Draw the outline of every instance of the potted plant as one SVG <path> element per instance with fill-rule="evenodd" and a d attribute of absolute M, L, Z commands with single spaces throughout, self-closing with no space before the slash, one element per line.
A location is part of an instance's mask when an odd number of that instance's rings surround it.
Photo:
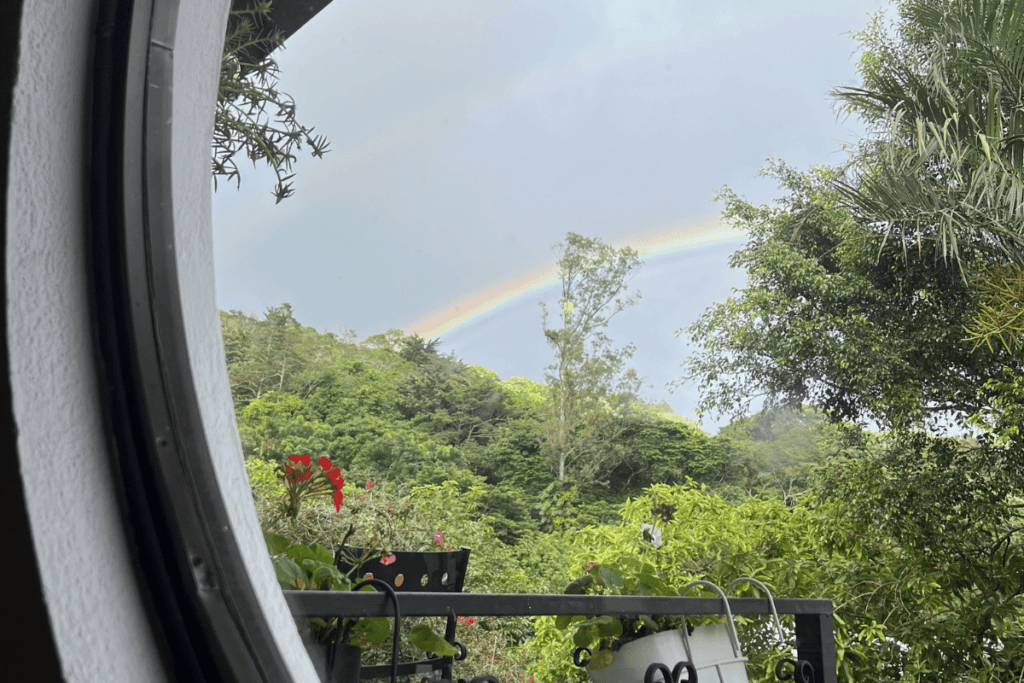
<path fill-rule="evenodd" d="M 392 632 L 387 617 L 366 617 L 324 618 L 316 617 L 299 621 L 298 626 L 309 654 L 322 680 L 337 683 L 345 681 L 358 681 L 361 657 L 364 650 L 384 643 Z M 281 535 L 264 533 L 279 584 L 286 590 L 351 590 L 360 584 L 335 567 L 333 554 L 321 544 L 306 545 L 293 543 Z M 426 626 L 414 628 L 413 644 L 420 649 L 439 657 L 456 655 L 456 651 L 451 645 Z M 373 586 L 365 585 L 359 590 L 375 590 Z"/>
<path fill-rule="evenodd" d="M 315 668 L 324 682 L 359 681 L 359 666 L 362 650 L 385 641 L 391 630 L 387 619 L 383 617 L 343 618 L 326 619 L 317 617 L 298 621 L 297 625 Z M 264 533 L 278 582 L 285 590 L 351 590 L 354 584 L 334 566 L 332 553 L 320 544 L 307 545 L 293 543 L 287 538 L 278 534 Z"/>
<path fill-rule="evenodd" d="M 685 618 L 644 615 L 623 617 L 601 616 L 561 616 L 556 621 L 556 626 L 564 631 L 573 630 L 573 642 L 577 647 L 573 661 L 579 666 L 585 666 L 594 683 L 626 683 L 679 681 L 683 668 L 688 672 L 687 681 L 699 680 L 720 683 L 747 683 L 746 664 L 728 602 L 728 596 L 737 584 L 746 582 L 758 586 L 768 598 L 779 644 L 785 647 L 785 640 L 771 594 L 764 584 L 748 577 L 735 580 L 724 591 L 713 583 L 701 580 L 693 581 L 678 591 L 657 576 L 653 566 L 635 558 L 627 558 L 620 566 L 592 564 L 585 575 L 569 584 L 565 592 L 572 594 L 601 594 L 685 597 L 694 589 L 701 587 L 708 589 L 722 599 L 724 618 L 722 622 L 693 627 Z M 582 661 L 582 652 L 589 653 L 588 661 Z"/>
<path fill-rule="evenodd" d="M 339 570 L 333 552 L 319 542 L 295 542 L 287 535 L 266 530 L 268 526 L 288 532 L 299 531 L 304 501 L 319 505 L 316 499 L 329 497 L 334 509 L 331 515 L 341 512 L 344 501 L 343 489 L 345 481 L 340 470 L 326 456 L 314 459 L 307 455 L 292 455 L 280 462 L 275 469 L 281 483 L 268 525 L 264 525 L 264 535 L 278 581 L 284 590 L 353 590 L 364 578 L 352 576 L 353 572 Z M 315 667 L 324 681 L 357 681 L 362 651 L 384 643 L 392 629 L 386 617 L 366 617 L 362 618 L 304 619 L 296 622 Z M 454 656 L 454 647 L 425 627 L 416 629 L 413 644 L 420 649 L 438 656 Z M 395 528 L 392 515 L 384 515 L 386 523 L 382 525 L 373 510 L 366 510 L 349 518 L 355 520 L 365 517 L 372 532 L 362 537 L 377 541 L 383 538 L 381 528 Z M 363 550 L 362 559 L 367 561 L 388 556 L 384 552 L 372 549 Z M 375 483 L 368 479 L 356 505 L 361 508 Z M 341 540 L 342 547 L 357 529 L 353 522 Z M 359 590 L 375 590 L 369 584 Z"/>
<path fill-rule="evenodd" d="M 594 682 L 642 680 L 649 664 L 659 662 L 671 666 L 688 659 L 683 643 L 682 629 L 693 630 L 684 617 L 641 614 L 629 616 L 562 615 L 555 620 L 556 627 L 565 632 L 571 632 L 576 651 L 574 657 L 576 664 L 585 667 Z M 678 597 L 679 592 L 658 575 L 653 565 L 638 558 L 625 558 L 618 565 L 591 563 L 586 574 L 570 583 L 565 590 L 566 594 L 630 595 Z"/>

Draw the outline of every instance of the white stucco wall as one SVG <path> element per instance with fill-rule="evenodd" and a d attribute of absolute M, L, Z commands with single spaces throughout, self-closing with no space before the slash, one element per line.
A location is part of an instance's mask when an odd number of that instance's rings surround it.
<path fill-rule="evenodd" d="M 85 252 L 88 101 L 93 4 L 90 0 L 30 0 L 23 8 L 18 75 L 13 102 L 6 247 L 7 305 L 13 410 L 17 429 L 17 465 L 24 482 L 32 536 L 40 566 L 40 576 L 65 681 L 114 683 L 167 680 L 141 603 L 115 497 L 108 446 L 102 425 L 89 308 Z M 214 454 L 222 460 L 217 473 L 237 532 L 242 539 L 247 565 L 297 681 L 316 681 L 269 566 L 246 481 L 231 404 L 214 293 L 209 173 L 209 150 L 218 63 L 229 0 L 182 0 L 176 39 L 173 171 L 179 256 L 192 365 L 202 399 L 203 419 Z"/>
<path fill-rule="evenodd" d="M 163 671 L 139 597 L 117 506 L 101 419 L 87 291 L 84 220 L 89 207 L 85 186 L 87 167 L 85 140 L 87 117 L 93 3 L 85 0 L 34 0 L 23 7 L 18 75 L 14 94 L 7 211 L 7 306 L 13 409 L 18 432 L 17 451 L 44 594 L 66 681 L 164 681 Z"/>

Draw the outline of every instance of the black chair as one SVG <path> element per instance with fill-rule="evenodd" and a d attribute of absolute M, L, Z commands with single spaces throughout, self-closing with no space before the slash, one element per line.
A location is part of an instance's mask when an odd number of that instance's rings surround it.
<path fill-rule="evenodd" d="M 471 548 L 461 547 L 458 551 L 440 552 L 395 551 L 392 555 L 364 562 L 353 572 L 353 563 L 366 552 L 361 548 L 342 546 L 335 554 L 336 567 L 344 574 L 348 574 L 353 581 L 372 578 L 384 581 L 398 593 L 411 591 L 430 592 L 461 592 L 463 588 Z M 438 671 L 442 680 L 451 680 L 453 661 L 465 659 L 466 648 L 455 640 L 457 618 L 453 611 L 449 608 L 444 636 L 445 640 L 454 646 L 457 651 L 456 657 L 434 657 L 408 662 L 398 662 L 398 675 L 425 675 Z M 366 665 L 361 668 L 360 679 L 365 680 L 391 676 L 392 664 Z"/>

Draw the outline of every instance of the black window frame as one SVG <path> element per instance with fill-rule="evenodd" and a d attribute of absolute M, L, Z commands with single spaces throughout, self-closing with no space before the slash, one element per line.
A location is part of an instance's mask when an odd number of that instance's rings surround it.
<path fill-rule="evenodd" d="M 100 0 L 94 37 L 88 253 L 95 338 L 99 351 L 104 410 L 116 472 L 120 507 L 151 625 L 170 677 L 193 681 L 287 681 L 294 680 L 251 580 L 217 480 L 214 462 L 204 429 L 189 359 L 176 260 L 171 170 L 174 52 L 180 0 Z"/>

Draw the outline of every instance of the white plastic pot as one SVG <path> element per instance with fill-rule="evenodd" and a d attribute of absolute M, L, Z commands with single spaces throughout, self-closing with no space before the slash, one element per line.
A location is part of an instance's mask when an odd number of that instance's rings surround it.
<path fill-rule="evenodd" d="M 693 629 L 692 635 L 685 629 L 662 632 L 627 643 L 615 654 L 609 667 L 588 671 L 593 683 L 643 683 L 649 667 L 655 663 L 660 663 L 671 672 L 679 662 L 688 662 L 694 667 L 699 683 L 748 683 L 745 658 L 742 653 L 727 596 L 738 583 L 747 582 L 757 585 L 767 595 L 780 643 L 785 641 L 772 596 L 765 585 L 747 577 L 732 582 L 726 592 L 713 583 L 706 581 L 693 581 L 679 592 L 683 597 L 695 586 L 709 587 L 722 598 L 726 623 L 701 626 Z M 664 683 L 664 674 L 655 672 L 651 679 L 652 683 Z"/>
<path fill-rule="evenodd" d="M 593 683 L 643 683 L 646 671 L 651 663 L 657 662 L 665 664 L 670 670 L 678 661 L 690 661 L 684 643 L 686 636 L 686 629 L 665 631 L 638 639 L 625 644 L 615 654 L 611 664 L 600 669 L 587 670 Z M 655 674 L 654 683 L 662 683 L 664 677 L 660 674 Z"/>

